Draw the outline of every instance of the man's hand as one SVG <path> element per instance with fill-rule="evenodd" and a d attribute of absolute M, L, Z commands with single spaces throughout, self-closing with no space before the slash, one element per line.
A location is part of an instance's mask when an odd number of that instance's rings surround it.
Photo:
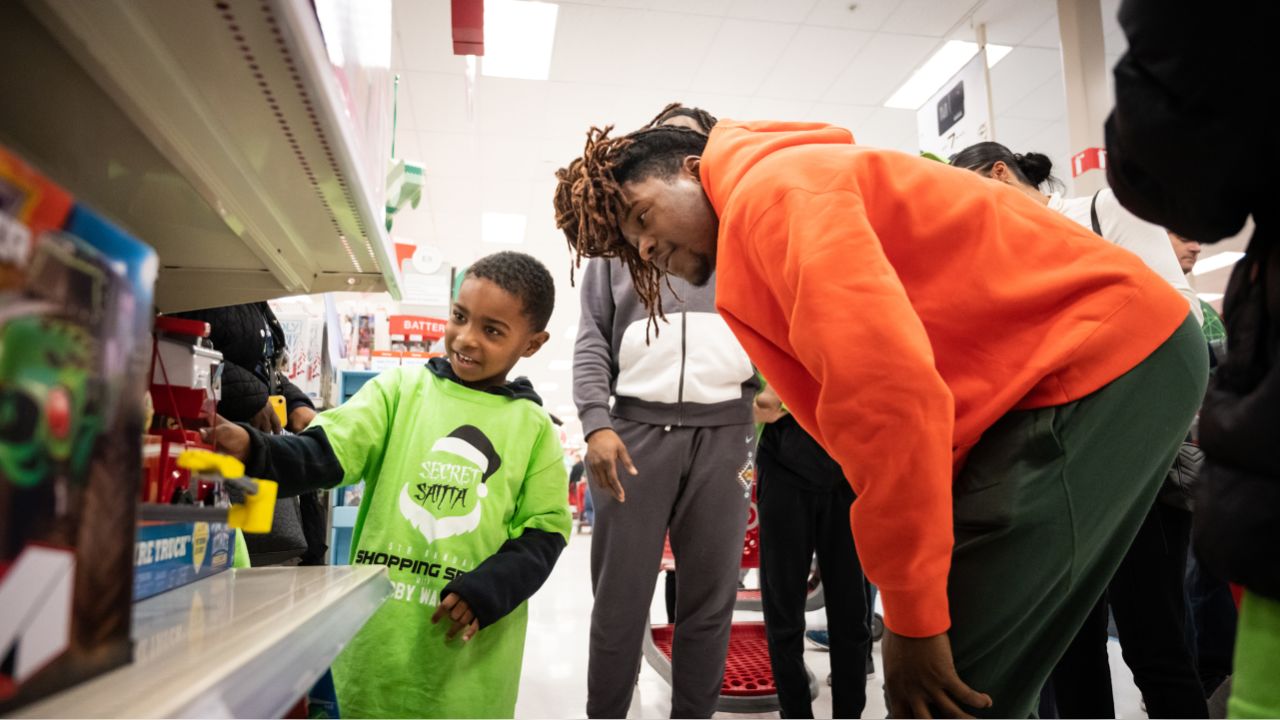
<path fill-rule="evenodd" d="M 457 592 L 447 595 L 432 615 L 431 622 L 437 625 L 442 617 L 447 617 L 452 624 L 446 634 L 446 641 L 450 641 L 462 630 L 462 642 L 467 642 L 479 631 L 479 624 L 478 620 L 466 601 Z"/>
<path fill-rule="evenodd" d="M 781 400 L 771 386 L 766 386 L 755 398 L 753 409 L 754 417 L 756 423 L 770 424 L 775 422 L 788 412 L 782 408 Z"/>
<path fill-rule="evenodd" d="M 202 442 L 213 445 L 216 450 L 236 458 L 242 462 L 246 462 L 249 454 L 250 438 L 248 431 L 236 424 L 230 422 L 220 415 L 216 415 L 214 428 L 200 428 Z"/>
<path fill-rule="evenodd" d="M 960 679 L 955 670 L 948 635 L 944 633 L 926 638 L 911 638 L 898 635 L 886 628 L 882 648 L 885 671 L 885 686 L 891 718 L 932 718 L 936 712 L 939 717 L 972 718 L 961 706 L 980 709 L 991 707 L 992 701 L 988 695 L 973 690 Z"/>
<path fill-rule="evenodd" d="M 620 502 L 625 502 L 625 493 L 619 478 L 617 468 L 620 462 L 624 464 L 630 475 L 639 474 L 629 455 L 625 445 L 615 431 L 607 427 L 594 431 L 587 439 L 587 453 L 585 462 L 591 478 L 596 486 L 606 490 Z"/>
<path fill-rule="evenodd" d="M 290 412 L 288 418 L 288 428 L 292 433 L 297 434 L 306 429 L 317 414 L 315 410 L 305 405 L 300 405 Z"/>
<path fill-rule="evenodd" d="M 270 434 L 279 434 L 282 428 L 278 417 L 269 398 L 267 403 L 249 420 L 249 424 L 259 431 Z"/>

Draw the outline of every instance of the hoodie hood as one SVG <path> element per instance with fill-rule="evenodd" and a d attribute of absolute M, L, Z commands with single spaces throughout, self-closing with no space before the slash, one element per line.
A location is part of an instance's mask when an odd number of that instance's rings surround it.
<path fill-rule="evenodd" d="M 521 376 L 503 385 L 486 388 L 483 392 L 512 398 L 529 400 L 540 406 L 544 403 L 535 391 L 532 383 L 527 377 Z M 452 381 L 461 385 L 465 385 L 455 372 L 447 359 L 443 357 L 436 357 L 428 360 L 427 366 L 432 373 L 438 377 Z"/>
<path fill-rule="evenodd" d="M 760 162 L 769 156 L 792 147 L 811 145 L 854 145 L 852 133 L 848 130 L 824 123 L 804 122 L 758 121 L 745 122 L 722 119 L 711 132 L 700 165 L 700 178 L 707 194 L 718 215 L 722 215 L 725 207 L 747 173 Z"/>

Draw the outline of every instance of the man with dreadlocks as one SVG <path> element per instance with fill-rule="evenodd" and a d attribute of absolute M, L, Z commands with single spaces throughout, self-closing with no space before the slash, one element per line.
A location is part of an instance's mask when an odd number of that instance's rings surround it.
<path fill-rule="evenodd" d="M 673 644 L 672 717 L 709 717 L 716 707 L 726 656 L 748 508 L 748 491 L 753 443 L 752 404 L 757 383 L 749 359 L 714 308 L 714 288 L 653 276 L 638 285 L 661 293 L 666 309 L 665 321 L 653 323 L 626 266 L 617 259 L 602 258 L 589 262 L 581 279 L 581 321 L 574 356 L 574 397 L 588 445 L 586 461 L 595 503 L 591 566 L 594 594 L 589 651 L 587 714 L 591 717 L 625 717 L 630 707 L 652 595 L 636 588 L 652 587 L 668 530 L 675 559 L 677 593 Z M 715 124 L 687 107 L 669 106 L 652 124 L 668 121 Z"/>
<path fill-rule="evenodd" d="M 657 291 L 664 272 L 701 285 L 717 272 L 717 309 L 801 425 L 840 463 L 855 492 L 850 522 L 866 574 L 881 590 L 888 630 L 883 651 L 889 709 L 893 716 L 1030 716 L 1043 683 L 1111 577 L 1149 508 L 1204 391 L 1207 363 L 1204 340 L 1183 299 L 1139 260 L 1014 190 L 958 169 L 899 153 L 855 146 L 849 131 L 821 124 L 720 121 L 709 137 L 676 127 L 647 128 L 619 138 L 592 127 L 581 159 L 558 174 L 557 221 L 577 255 L 621 258 L 652 315 L 663 311 Z"/>

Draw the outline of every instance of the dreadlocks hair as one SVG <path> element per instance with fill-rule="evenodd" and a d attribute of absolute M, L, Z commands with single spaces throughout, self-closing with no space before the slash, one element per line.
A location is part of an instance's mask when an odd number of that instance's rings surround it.
<path fill-rule="evenodd" d="M 629 208 L 622 191 L 623 184 L 656 176 L 666 178 L 678 173 L 685 156 L 702 156 L 708 136 L 688 128 L 667 126 L 647 127 L 620 137 L 608 137 L 614 126 L 589 129 L 582 156 L 556 172 L 557 184 L 554 200 L 557 227 L 563 231 L 572 254 L 571 281 L 583 258 L 618 258 L 628 267 L 636 290 L 649 313 L 649 326 L 657 332 L 659 318 L 666 320 L 661 305 L 662 270 L 641 258 L 639 250 L 626 242 L 619 227 Z"/>
<path fill-rule="evenodd" d="M 530 322 L 535 333 L 544 331 L 550 319 L 554 307 L 555 291 L 553 279 L 546 267 L 534 257 L 523 253 L 504 251 L 483 257 L 471 265 L 466 271 L 465 276 L 485 279 L 490 281 L 520 300 L 523 312 Z"/>
<path fill-rule="evenodd" d="M 718 122 L 717 118 L 701 108 L 687 107 L 677 101 L 669 104 L 644 127 L 649 128 L 661 126 L 676 117 L 689 117 L 696 123 L 704 134 L 709 134 Z"/>

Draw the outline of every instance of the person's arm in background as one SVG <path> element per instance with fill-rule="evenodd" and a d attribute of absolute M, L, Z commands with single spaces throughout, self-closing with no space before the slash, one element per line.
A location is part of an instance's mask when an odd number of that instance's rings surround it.
<path fill-rule="evenodd" d="M 599 257 L 588 262 L 580 280 L 580 325 L 574 351 L 573 396 L 588 446 L 584 462 L 588 471 L 589 481 L 608 491 L 621 502 L 626 498 L 618 474 L 618 466 L 621 462 L 633 476 L 636 472 L 625 445 L 612 427 L 609 404 L 616 375 L 616 363 L 613 354 L 613 327 L 615 307 L 612 295 L 611 260 Z"/>
<path fill-rule="evenodd" d="M 1104 189 L 1097 197 L 1097 209 L 1103 236 L 1114 244 L 1138 255 L 1148 267 L 1166 281 L 1186 299 L 1198 323 L 1203 325 L 1204 319 L 1199 297 L 1188 281 L 1179 264 L 1177 256 L 1170 243 L 1167 231 L 1136 216 L 1121 205 L 1113 192 Z"/>
<path fill-rule="evenodd" d="M 950 626 L 947 585 L 953 542 L 951 492 L 953 473 L 954 398 L 936 369 L 930 340 L 865 213 L 862 197 L 852 189 L 815 193 L 792 191 L 764 212 L 752 226 L 746 245 L 759 247 L 786 241 L 786 258 L 780 267 L 757 268 L 753 278 L 785 314 L 795 358 L 812 378 L 819 393 L 814 406 L 789 405 L 791 411 L 841 465 L 857 496 L 851 512 L 851 524 L 866 576 L 881 590 L 889 632 L 885 649 L 886 680 L 894 716 L 917 716 L 931 703 L 952 717 L 964 714 L 958 704 L 988 708 L 991 699 L 967 686 L 956 674 L 947 633 Z M 769 378 L 784 399 L 789 395 L 786 376 Z M 848 355 L 853 348 L 875 349 L 854 362 Z M 860 259 L 856 270 L 850 271 L 849 257 Z M 857 322 L 850 322 L 850 308 L 858 308 Z"/>
<path fill-rule="evenodd" d="M 452 632 L 463 630 L 463 639 L 468 640 L 477 631 L 500 620 L 525 602 L 544 584 L 566 544 L 572 527 L 571 515 L 566 501 L 568 486 L 563 460 L 563 452 L 553 427 L 548 423 L 542 430 L 525 479 L 517 498 L 509 532 L 510 538 L 497 551 L 474 569 L 451 580 L 441 592 L 441 604 L 432 622 L 447 614 L 453 623 Z"/>
<path fill-rule="evenodd" d="M 277 372 L 279 388 L 286 401 L 287 419 L 287 429 L 291 432 L 297 434 L 306 429 L 317 415 L 314 405 L 309 396 L 295 385 L 283 373 Z"/>

